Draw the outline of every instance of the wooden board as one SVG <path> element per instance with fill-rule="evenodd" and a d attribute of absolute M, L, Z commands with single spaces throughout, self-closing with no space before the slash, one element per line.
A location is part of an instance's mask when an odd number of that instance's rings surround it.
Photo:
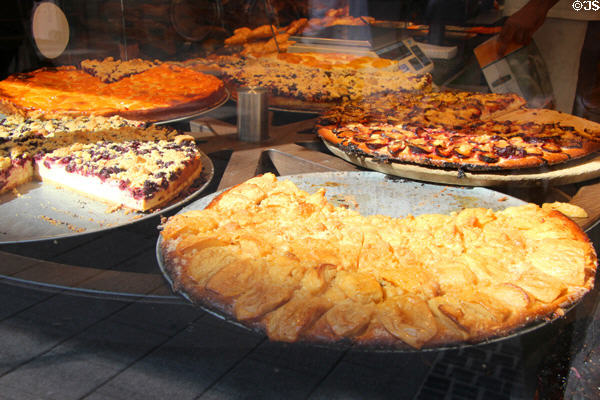
<path fill-rule="evenodd" d="M 327 148 L 335 155 L 358 166 L 388 174 L 417 180 L 454 185 L 469 186 L 483 186 L 487 187 L 498 186 L 533 186 L 564 185 L 582 182 L 600 177 L 600 155 L 596 155 L 562 165 L 543 168 L 492 172 L 494 171 L 474 172 L 421 166 L 407 163 L 387 163 L 378 161 L 371 157 L 351 155 L 346 153 L 327 141 L 323 141 Z"/>

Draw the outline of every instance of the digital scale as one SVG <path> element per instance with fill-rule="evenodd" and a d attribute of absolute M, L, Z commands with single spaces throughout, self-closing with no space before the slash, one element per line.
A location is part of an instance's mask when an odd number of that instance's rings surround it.
<path fill-rule="evenodd" d="M 290 37 L 290 40 L 297 42 L 288 48 L 288 52 L 312 52 L 353 54 L 359 56 L 375 56 L 398 61 L 398 68 L 404 72 L 421 73 L 430 72 L 433 68 L 433 63 L 426 55 L 415 40 L 402 31 L 396 29 L 382 28 L 370 26 L 332 26 L 318 31 L 313 34 Z"/>

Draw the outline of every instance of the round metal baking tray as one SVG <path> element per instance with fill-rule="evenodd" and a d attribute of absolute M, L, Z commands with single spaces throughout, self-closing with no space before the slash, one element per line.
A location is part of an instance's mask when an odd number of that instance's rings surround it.
<path fill-rule="evenodd" d="M 448 186 L 417 182 L 385 175 L 375 172 L 332 172 L 301 174 L 285 176 L 279 179 L 289 179 L 301 189 L 311 193 L 321 188 L 326 188 L 328 200 L 334 204 L 352 208 L 364 215 L 382 214 L 397 217 L 430 213 L 440 213 L 444 214 L 470 207 L 480 207 L 498 210 L 527 203 L 525 201 L 485 188 Z M 477 342 L 467 342 L 417 349 L 407 346 L 400 347 L 382 346 L 359 346 L 346 343 L 323 344 L 317 343 L 312 344 L 332 348 L 350 348 L 367 351 L 384 352 L 401 352 L 434 351 L 486 344 L 515 337 L 530 332 L 548 324 L 551 320 L 543 319 L 531 322 L 504 335 L 490 338 Z M 172 279 L 166 270 L 161 249 L 161 236 L 156 243 L 156 255 L 160 270 L 171 288 L 185 299 L 206 312 L 233 325 L 257 332 L 254 327 L 246 325 L 208 304 L 201 304 L 192 301 L 186 293 L 174 288 Z M 204 209 L 212 200 L 224 191 L 220 191 L 202 198 L 188 205 L 178 213 Z M 569 307 L 566 311 L 570 310 L 575 304 Z"/>
<path fill-rule="evenodd" d="M 47 183 L 39 182 L 30 182 L 20 186 L 13 191 L 0 195 L 0 244 L 24 242 L 72 237 L 112 229 L 145 220 L 174 209 L 185 204 L 198 196 L 208 186 L 214 175 L 214 167 L 210 158 L 205 154 L 201 152 L 202 172 L 189 188 L 162 208 L 145 213 L 124 209 L 111 210 L 111 205 L 82 195 L 76 192 Z"/>
<path fill-rule="evenodd" d="M 287 108 L 279 106 L 270 106 L 267 108 L 271 111 L 285 112 L 312 115 L 318 115 L 322 113 L 325 109 L 318 111 L 320 110 L 297 109 L 299 108 Z"/>
<path fill-rule="evenodd" d="M 230 98 L 230 93 L 227 88 L 225 88 L 224 95 L 219 101 L 212 105 L 204 109 L 199 110 L 191 113 L 184 114 L 177 116 L 164 120 L 153 122 L 154 125 L 164 125 L 187 121 L 192 119 L 197 118 L 205 114 L 213 111 L 219 108 L 225 104 Z"/>

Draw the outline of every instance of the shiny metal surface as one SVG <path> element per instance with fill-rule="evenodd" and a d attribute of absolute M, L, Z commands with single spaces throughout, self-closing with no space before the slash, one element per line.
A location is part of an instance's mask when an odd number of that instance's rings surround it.
<path fill-rule="evenodd" d="M 364 215 L 382 214 L 397 217 L 430 213 L 448 213 L 471 207 L 481 207 L 498 210 L 527 203 L 519 199 L 489 189 L 477 187 L 461 187 L 422 183 L 389 176 L 380 173 L 367 171 L 335 171 L 282 176 L 277 179 L 289 179 L 301 189 L 311 193 L 325 187 L 328 200 L 334 204 L 355 209 Z M 549 323 L 549 321 L 544 320 L 533 322 L 514 331 L 507 335 L 475 343 L 460 343 L 421 349 L 415 349 L 411 347 L 357 347 L 360 350 L 383 352 L 408 352 L 449 349 L 467 346 L 488 344 L 498 340 L 502 340 L 534 330 Z M 207 304 L 193 303 L 198 307 L 207 312 L 236 326 L 252 330 L 257 328 L 245 325 Z M 222 190 L 197 200 L 180 210 L 178 214 L 188 211 L 204 209 Z M 156 245 L 156 254 L 159 267 L 172 289 L 174 284 L 165 268 L 161 247 L 160 235 Z M 347 348 L 347 343 L 322 345 L 329 348 Z M 191 302 L 187 293 L 178 292 L 182 297 Z"/>
<path fill-rule="evenodd" d="M 239 140 L 246 142 L 257 143 L 268 139 L 269 135 L 268 94 L 265 88 L 242 87 L 237 90 L 237 120 L 238 136 Z"/>
<path fill-rule="evenodd" d="M 317 116 L 318 115 L 322 113 L 326 109 L 320 110 L 313 109 L 313 110 L 308 109 L 292 108 L 287 108 L 279 106 L 269 106 L 269 110 L 272 111 L 295 113 L 313 115 Z"/>
<path fill-rule="evenodd" d="M 153 212 L 145 213 L 122 209 L 109 212 L 112 206 L 103 202 L 97 201 L 67 189 L 62 189 L 50 183 L 32 182 L 18 187 L 16 192 L 11 192 L 0 195 L 0 244 L 64 238 L 76 236 L 120 227 L 150 218 L 178 207 L 197 197 L 208 185 L 214 176 L 214 167 L 209 157 L 201 152 L 203 170 L 199 178 L 181 195 L 170 202 L 167 206 Z"/>
<path fill-rule="evenodd" d="M 337 205 L 344 204 L 355 208 L 364 215 L 382 214 L 394 217 L 402 217 L 410 214 L 415 215 L 427 213 L 448 213 L 471 207 L 482 207 L 497 210 L 526 203 L 521 200 L 487 188 L 450 186 L 417 182 L 370 171 L 335 171 L 290 175 L 277 178 L 292 180 L 301 189 L 311 193 L 322 187 L 326 189 L 328 199 Z M 218 192 L 204 197 L 183 208 L 180 212 L 202 209 L 222 192 Z"/>
<path fill-rule="evenodd" d="M 190 120 L 201 116 L 217 109 L 224 105 L 230 98 L 230 93 L 225 87 L 225 91 L 223 97 L 215 104 L 207 108 L 199 110 L 195 112 L 182 114 L 183 115 L 173 117 L 167 120 L 158 121 L 153 123 L 155 125 L 165 125 Z"/>

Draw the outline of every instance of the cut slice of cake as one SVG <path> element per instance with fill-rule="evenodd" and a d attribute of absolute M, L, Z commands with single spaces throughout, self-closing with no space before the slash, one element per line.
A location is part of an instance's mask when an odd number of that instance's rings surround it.
<path fill-rule="evenodd" d="M 0 194 L 11 190 L 31 180 L 33 173 L 33 164 L 31 158 L 21 157 L 14 160 L 6 156 L 0 156 Z"/>
<path fill-rule="evenodd" d="M 97 116 L 86 116 L 74 118 L 66 117 L 48 119 L 28 118 L 18 114 L 6 116 L 4 119 L 0 119 L 0 143 L 11 140 L 16 141 L 22 140 L 33 135 L 37 135 L 45 137 L 53 137 L 56 133 L 83 132 L 92 132 L 118 129 L 126 126 L 137 127 L 142 127 L 147 124 L 144 122 L 125 119 L 118 116 L 107 117 Z"/>
<path fill-rule="evenodd" d="M 110 141 L 103 141 L 87 144 L 76 143 L 70 146 L 57 149 L 36 159 L 35 165 L 36 173 L 43 182 L 48 181 L 103 201 L 124 206 L 135 210 L 144 211 L 158 207 L 175 197 L 198 177 L 202 169 L 200 153 L 191 136 L 180 135 L 171 140 L 142 142 L 138 140 L 130 140 L 118 142 Z"/>
<path fill-rule="evenodd" d="M 163 206 L 187 188 L 202 172 L 201 153 L 191 136 L 181 135 L 174 131 L 156 127 L 138 127 L 134 122 L 112 118 L 105 118 L 91 123 L 88 117 L 71 121 L 24 121 L 0 138 L 0 194 L 35 178 L 79 192 L 94 199 L 140 211 L 146 211 Z"/>
<path fill-rule="evenodd" d="M 20 115 L 10 115 L 0 121 L 0 194 L 11 190 L 31 180 L 34 174 L 33 159 L 34 155 L 46 152 L 78 142 L 87 142 L 109 137 L 124 137 L 122 136 L 153 138 L 162 132 L 154 128 L 148 128 L 142 129 L 144 122 L 127 120 L 120 117 L 90 117 L 46 119 L 26 118 Z M 161 136 L 166 138 L 166 133 Z"/>

